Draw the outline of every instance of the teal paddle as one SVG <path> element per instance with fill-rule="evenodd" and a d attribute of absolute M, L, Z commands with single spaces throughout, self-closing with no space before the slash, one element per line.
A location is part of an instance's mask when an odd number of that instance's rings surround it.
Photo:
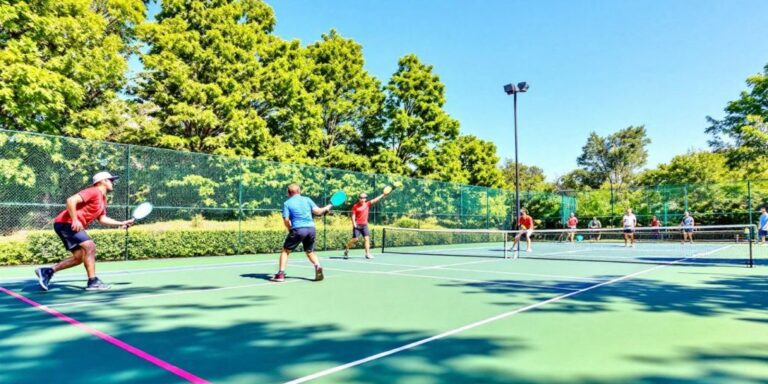
<path fill-rule="evenodd" d="M 341 206 L 342 205 L 346 202 L 347 196 L 345 192 L 341 190 L 337 191 L 332 195 L 330 199 L 330 203 L 335 207 Z"/>

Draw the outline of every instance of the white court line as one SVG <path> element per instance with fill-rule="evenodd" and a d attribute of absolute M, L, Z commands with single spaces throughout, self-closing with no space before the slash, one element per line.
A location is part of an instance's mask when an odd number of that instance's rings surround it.
<path fill-rule="evenodd" d="M 99 272 L 98 276 L 114 276 L 137 275 L 172 272 L 195 271 L 203 270 L 224 269 L 245 266 L 253 266 L 277 263 L 276 260 L 263 260 L 261 261 L 229 263 L 213 264 L 189 266 L 179 266 L 155 268 L 142 268 L 123 270 Z M 55 281 L 69 281 L 82 280 L 82 274 L 78 273 L 67 273 L 55 276 L 64 278 Z M 0 284 L 16 282 L 37 281 L 37 277 L 21 277 L 17 278 L 0 279 Z"/>
<path fill-rule="evenodd" d="M 397 276 L 424 278 L 436 279 L 454 281 L 458 281 L 478 283 L 485 283 L 497 285 L 506 285 L 522 287 L 541 288 L 554 290 L 575 291 L 578 289 L 572 288 L 568 288 L 562 287 L 533 284 L 511 282 L 501 281 L 468 279 L 462 278 L 446 277 L 426 275 L 400 273 L 396 272 L 392 272 L 391 274 Z"/>
<path fill-rule="evenodd" d="M 354 361 L 286 382 L 286 384 L 297 384 L 302 383 L 332 374 L 350 368 L 422 345 L 437 340 L 441 339 L 490 323 L 552 303 L 604 286 L 612 284 L 660 269 L 681 262 L 690 258 L 680 259 L 667 263 L 622 276 L 606 281 L 572 292 L 561 295 L 507 312 L 457 328 L 442 333 L 428 338 L 423 339 L 392 349 Z M 694 255 L 693 257 L 701 256 L 731 247 L 727 246 L 699 255 Z"/>
<path fill-rule="evenodd" d="M 75 307 L 95 304 L 112 303 L 118 301 L 128 301 L 142 299 L 191 294 L 198 293 L 204 293 L 240 289 L 261 286 L 271 285 L 275 286 L 302 281 L 298 279 L 279 283 L 275 282 L 264 282 L 262 283 L 223 287 L 194 289 L 190 290 L 181 290 L 173 292 L 153 294 L 137 295 L 129 295 L 121 297 L 114 297 L 103 300 L 94 300 L 67 302 L 46 305 L 46 307 L 52 308 L 65 307 Z"/>
<path fill-rule="evenodd" d="M 480 270 L 460 268 L 441 267 L 438 269 L 443 269 L 452 271 L 467 272 L 480 272 L 496 274 L 528 276 L 538 277 L 557 278 L 579 281 L 601 281 L 604 279 L 600 279 L 585 277 L 580 277 L 563 275 L 549 274 L 529 273 L 517 272 Z M 383 263 L 371 261 L 353 260 L 342 260 L 339 262 L 348 262 L 362 264 L 368 264 L 390 266 L 418 268 L 423 266 L 414 265 L 389 263 Z"/>

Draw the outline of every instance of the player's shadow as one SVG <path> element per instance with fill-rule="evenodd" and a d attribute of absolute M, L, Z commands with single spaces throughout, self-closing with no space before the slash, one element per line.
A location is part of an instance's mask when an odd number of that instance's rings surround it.
<path fill-rule="evenodd" d="M 249 278 L 262 280 L 269 281 L 273 281 L 272 279 L 274 275 L 273 274 L 257 273 L 252 273 L 248 274 L 241 274 L 240 276 L 245 278 Z M 286 281 L 293 280 L 299 280 L 316 281 L 312 278 L 310 278 L 299 276 L 294 276 L 286 275 Z"/>

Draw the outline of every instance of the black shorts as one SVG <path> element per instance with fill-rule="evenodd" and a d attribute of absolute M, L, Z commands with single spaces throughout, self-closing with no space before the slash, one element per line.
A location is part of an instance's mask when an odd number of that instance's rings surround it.
<path fill-rule="evenodd" d="M 634 234 L 635 231 L 634 228 L 624 228 L 624 233 L 627 234 Z"/>
<path fill-rule="evenodd" d="M 305 252 L 311 252 L 314 250 L 314 246 L 316 234 L 314 227 L 304 227 L 298 228 L 291 229 L 283 244 L 283 248 L 293 251 L 301 243 Z"/>
<path fill-rule="evenodd" d="M 353 227 L 352 238 L 365 237 L 366 237 L 370 236 L 370 232 L 367 224 L 363 225 L 356 225 Z"/>
<path fill-rule="evenodd" d="M 71 228 L 71 224 L 67 223 L 54 223 L 54 231 L 59 237 L 62 241 L 65 247 L 68 251 L 72 251 L 76 249 L 81 243 L 92 240 L 89 236 L 84 230 L 79 232 L 74 232 Z"/>

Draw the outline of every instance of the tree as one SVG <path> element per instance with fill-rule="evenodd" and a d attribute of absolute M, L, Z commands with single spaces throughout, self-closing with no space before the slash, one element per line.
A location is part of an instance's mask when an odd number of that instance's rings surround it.
<path fill-rule="evenodd" d="M 125 86 L 126 56 L 132 49 L 134 26 L 143 21 L 145 9 L 142 0 L 118 0 L 106 1 L 74 0 L 54 2 L 9 0 L 0 6 L 2 17 L 0 24 L 0 128 L 79 136 L 102 139 L 108 136 L 99 122 L 115 118 L 117 93 Z"/>
<path fill-rule="evenodd" d="M 141 74 L 136 94 L 143 101 L 149 101 L 158 106 L 154 116 L 159 119 L 162 132 L 159 144 L 166 147 L 219 154 L 278 158 L 284 149 L 279 138 L 269 134 L 264 117 L 259 115 L 257 107 L 264 102 L 259 80 L 263 67 L 258 54 L 277 39 L 271 35 L 275 21 L 272 9 L 260 0 L 224 0 L 216 2 L 171 0 L 162 2 L 162 10 L 156 17 L 157 22 L 147 23 L 138 30 L 142 39 L 151 48 L 141 57 L 146 69 Z"/>
<path fill-rule="evenodd" d="M 755 166 L 760 163 L 764 164 L 768 157 L 768 63 L 764 68 L 763 72 L 748 77 L 746 82 L 749 90 L 741 92 L 740 98 L 729 102 L 725 109 L 726 115 L 721 121 L 708 116 L 707 120 L 711 124 L 705 131 L 711 135 L 710 145 L 714 150 L 725 153 L 730 167 L 735 168 L 746 166 L 752 170 L 763 170 L 765 166 Z"/>
<path fill-rule="evenodd" d="M 531 192 L 548 192 L 553 190 L 553 185 L 547 182 L 542 168 L 535 166 L 530 166 L 523 164 L 519 164 L 518 170 L 520 187 L 521 193 L 522 191 Z M 505 181 L 506 188 L 514 190 L 515 186 L 515 163 L 513 159 L 506 159 L 501 167 L 501 171 Z"/>
<path fill-rule="evenodd" d="M 448 115 L 442 108 L 445 103 L 445 89 L 438 76 L 432 73 L 432 66 L 422 64 L 416 55 L 409 54 L 399 60 L 398 69 L 393 75 L 386 87 L 385 115 L 390 120 L 384 131 L 384 142 L 404 166 L 412 170 L 416 168 L 415 159 L 425 156 L 429 151 L 445 140 L 454 140 L 458 135 L 459 123 Z"/>
<path fill-rule="evenodd" d="M 323 136 L 318 157 L 323 158 L 333 147 L 337 152 L 345 147 L 352 152 L 376 153 L 378 150 L 369 148 L 381 145 L 377 139 L 381 134 L 380 114 L 384 97 L 379 82 L 364 69 L 364 61 L 361 45 L 353 40 L 344 38 L 334 29 L 327 34 L 323 34 L 321 41 L 309 45 L 306 50 L 307 56 L 311 59 L 313 76 L 309 87 L 315 103 L 321 110 Z"/>
<path fill-rule="evenodd" d="M 595 188 L 600 187 L 599 183 L 608 182 L 612 189 L 619 188 L 630 183 L 635 171 L 647 162 L 647 153 L 646 146 L 651 142 L 646 133 L 644 126 L 631 126 L 603 138 L 593 131 L 589 136 L 585 145 L 582 149 L 582 153 L 577 160 L 577 164 L 590 175 L 584 180 L 594 184 L 588 186 Z"/>
<path fill-rule="evenodd" d="M 672 185 L 697 184 L 707 184 L 739 180 L 743 177 L 744 173 L 735 173 L 728 168 L 725 154 L 702 151 L 675 156 L 669 163 L 659 165 L 655 168 L 645 171 L 638 176 L 639 184 L 648 187 L 654 187 L 661 184 Z"/>

